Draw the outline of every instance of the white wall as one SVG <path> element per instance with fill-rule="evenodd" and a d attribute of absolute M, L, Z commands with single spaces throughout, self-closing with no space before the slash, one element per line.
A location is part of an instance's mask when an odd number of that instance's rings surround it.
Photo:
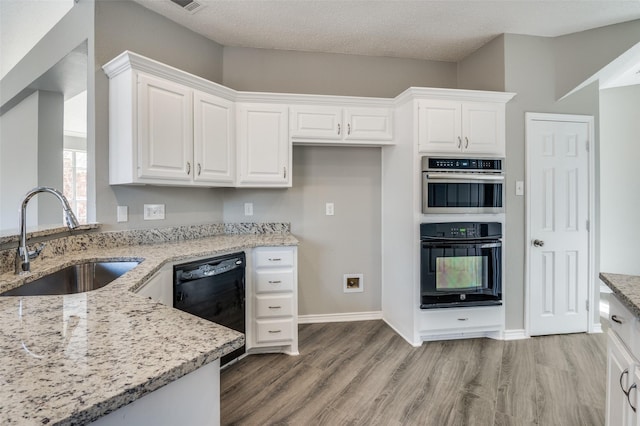
<path fill-rule="evenodd" d="M 17 231 L 19 227 L 19 209 L 21 200 L 26 192 L 38 184 L 38 172 L 37 161 L 20 161 L 21 158 L 33 159 L 38 157 L 38 105 L 39 93 L 35 92 L 9 111 L 0 117 L 0 181 L 3 185 L 0 194 L 0 229 L 4 231 L 13 230 Z M 30 204 L 27 214 L 27 224 L 36 224 L 38 211 L 37 204 L 38 200 L 34 199 Z"/>
<path fill-rule="evenodd" d="M 640 275 L 640 229 L 638 222 L 640 207 L 640 168 L 637 163 L 640 156 L 640 85 L 636 85 L 604 90 L 600 91 L 600 156 L 601 218 L 601 244 L 600 269 L 605 272 Z"/>

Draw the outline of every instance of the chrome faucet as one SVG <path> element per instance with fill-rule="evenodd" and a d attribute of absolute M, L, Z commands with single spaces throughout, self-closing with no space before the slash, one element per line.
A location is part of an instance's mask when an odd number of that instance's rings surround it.
<path fill-rule="evenodd" d="M 23 274 L 30 271 L 30 260 L 36 258 L 42 250 L 43 245 L 41 245 L 31 252 L 27 246 L 26 227 L 26 210 L 28 202 L 32 198 L 39 193 L 46 192 L 50 193 L 57 197 L 62 204 L 65 221 L 70 230 L 77 228 L 79 224 L 65 196 L 59 191 L 53 188 L 47 187 L 36 187 L 28 192 L 25 196 L 21 204 L 20 227 L 20 245 L 17 250 L 15 265 L 15 274 Z"/>

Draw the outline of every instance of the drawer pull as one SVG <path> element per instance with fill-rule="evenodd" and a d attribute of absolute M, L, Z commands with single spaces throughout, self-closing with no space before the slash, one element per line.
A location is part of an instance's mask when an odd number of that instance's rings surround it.
<path fill-rule="evenodd" d="M 270 306 L 267 308 L 272 309 L 280 309 L 283 307 L 279 306 Z"/>
<path fill-rule="evenodd" d="M 465 317 L 466 318 L 458 318 L 458 321 L 466 321 L 469 319 Z"/>
<path fill-rule="evenodd" d="M 623 321 L 620 319 L 619 319 L 617 315 L 611 315 L 611 317 L 610 317 L 613 322 L 614 320 L 614 322 L 619 324 L 623 324 Z"/>
<path fill-rule="evenodd" d="M 633 389 L 636 389 L 637 392 L 637 386 L 635 382 L 629 389 L 626 393 L 628 403 L 635 414 L 636 410 L 636 407 L 633 406 L 630 399 L 630 394 Z"/>
<path fill-rule="evenodd" d="M 283 332 L 280 330 L 269 330 L 268 332 L 271 334 L 275 334 Z"/>
<path fill-rule="evenodd" d="M 281 258 L 270 258 L 267 260 L 274 262 L 278 262 L 282 260 Z"/>
<path fill-rule="evenodd" d="M 622 391 L 627 397 L 628 395 L 628 391 L 626 391 L 622 382 L 623 381 L 623 377 L 629 373 L 628 369 L 625 369 L 621 374 L 619 378 L 619 383 Z"/>
<path fill-rule="evenodd" d="M 279 280 L 269 280 L 268 282 L 271 284 L 279 284 L 283 281 Z"/>

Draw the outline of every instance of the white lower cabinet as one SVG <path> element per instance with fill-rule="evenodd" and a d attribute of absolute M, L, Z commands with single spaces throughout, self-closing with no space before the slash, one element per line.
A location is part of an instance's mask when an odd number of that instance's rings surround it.
<path fill-rule="evenodd" d="M 135 292 L 139 295 L 150 298 L 168 306 L 173 307 L 173 272 L 172 265 L 165 265 L 140 288 Z"/>
<path fill-rule="evenodd" d="M 254 249 L 252 258 L 253 264 L 251 276 L 247 281 L 247 353 L 272 352 L 282 352 L 294 355 L 298 355 L 297 314 L 297 247 L 261 247 Z"/>
<path fill-rule="evenodd" d="M 610 313 L 611 327 L 608 334 L 606 425 L 611 426 L 640 426 L 640 416 L 637 410 L 640 403 L 640 396 L 638 388 L 640 384 L 640 355 L 635 347 L 640 341 L 640 332 L 638 320 L 616 299 L 612 299 L 610 306 Z"/>

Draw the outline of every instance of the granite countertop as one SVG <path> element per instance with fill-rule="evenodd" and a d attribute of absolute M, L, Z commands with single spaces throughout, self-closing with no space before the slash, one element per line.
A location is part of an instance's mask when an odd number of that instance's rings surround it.
<path fill-rule="evenodd" d="M 624 305 L 638 318 L 640 318 L 640 276 L 618 274 L 606 273 L 600 273 L 599 275 L 601 280 L 607 285 Z"/>
<path fill-rule="evenodd" d="M 103 288 L 85 293 L 61 296 L 0 296 L 0 423 L 6 425 L 60 424 L 86 424 L 139 398 L 203 366 L 240 347 L 244 342 L 243 334 L 172 308 L 133 293 L 165 264 L 260 246 L 293 246 L 299 242 L 290 234 L 222 235 L 186 241 L 103 249 L 98 248 L 33 262 L 30 280 L 82 261 L 107 260 L 141 260 L 139 265 Z M 0 274 L 0 292 L 19 286 L 26 280 L 11 273 Z"/>

